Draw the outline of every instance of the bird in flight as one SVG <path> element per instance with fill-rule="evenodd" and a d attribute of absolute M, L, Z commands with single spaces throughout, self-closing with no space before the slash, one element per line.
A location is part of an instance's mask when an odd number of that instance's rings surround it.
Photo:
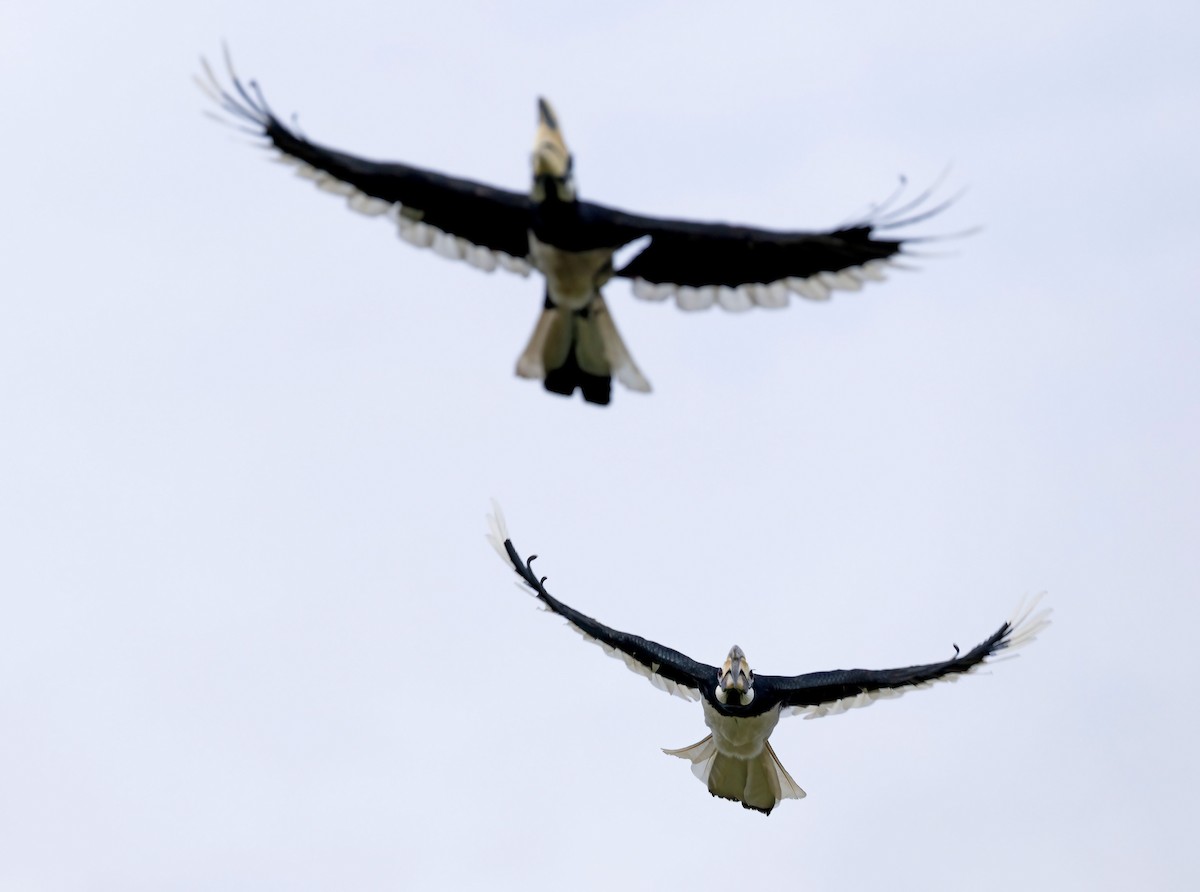
<path fill-rule="evenodd" d="M 277 118 L 254 81 L 242 83 L 226 57 L 229 85 L 224 87 L 205 60 L 199 84 L 233 122 L 268 140 L 283 160 L 323 190 L 345 197 L 353 210 L 393 221 L 402 240 L 489 272 L 500 268 L 526 277 L 535 270 L 546 280 L 543 305 L 530 340 L 516 363 L 517 376 L 541 380 L 546 390 L 569 396 L 578 388 L 587 402 L 604 405 L 610 402 L 612 377 L 634 391 L 648 392 L 651 388 L 619 333 L 600 289 L 613 277 L 630 279 L 635 296 L 656 302 L 672 298 L 681 309 L 692 311 L 718 306 L 730 311 L 786 307 L 791 293 L 815 301 L 827 300 L 833 290 L 858 291 L 866 281 L 880 280 L 905 245 L 921 239 L 879 235 L 930 218 L 954 200 L 927 208 L 931 190 L 894 209 L 900 192 L 874 209 L 870 218 L 826 232 L 777 231 L 720 223 L 705 223 L 643 216 L 579 199 L 572 160 L 557 115 L 548 101 L 539 98 L 530 191 L 518 193 L 404 164 L 371 161 L 312 142 Z"/>
<path fill-rule="evenodd" d="M 611 628 L 555 599 L 531 567 L 536 555 L 524 560 L 511 542 L 500 508 L 493 504 L 487 539 L 546 608 L 563 617 L 573 629 L 661 689 L 691 701 L 700 700 L 709 735 L 693 745 L 663 752 L 692 762 L 692 770 L 713 796 L 740 802 L 744 808 L 768 814 L 784 799 L 802 799 L 806 794 L 783 767 L 768 740 L 782 715 L 804 714 L 807 719 L 836 714 L 940 681 L 955 681 L 1001 653 L 1031 642 L 1049 623 L 1049 609 L 1036 611 L 1039 598 L 1019 607 L 1011 619 L 966 654 L 955 645 L 955 657 L 939 662 L 885 670 L 850 669 L 781 676 L 754 674 L 741 647 L 733 646 L 720 667 L 704 664 L 656 642 Z"/>

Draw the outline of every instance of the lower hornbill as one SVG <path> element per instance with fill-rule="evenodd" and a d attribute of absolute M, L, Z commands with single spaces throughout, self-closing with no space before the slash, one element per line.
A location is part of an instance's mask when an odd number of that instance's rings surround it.
<path fill-rule="evenodd" d="M 852 669 L 815 672 L 794 676 L 759 675 L 752 671 L 741 647 L 733 646 L 720 667 L 701 663 L 678 651 L 639 636 L 615 630 L 557 600 L 545 589 L 545 579 L 532 570 L 533 555 L 525 561 L 513 545 L 498 506 L 493 505 L 487 538 L 505 563 L 549 610 L 563 617 L 570 627 L 664 691 L 692 701 L 700 699 L 709 735 L 691 746 L 663 752 L 692 762 L 692 770 L 713 796 L 740 802 L 744 808 L 768 814 L 784 799 L 800 799 L 806 795 L 782 765 L 768 741 L 781 716 L 802 713 L 807 719 L 836 714 L 942 681 L 956 681 L 998 656 L 1028 643 L 1049 624 L 1049 610 L 1035 611 L 1039 598 L 1017 608 L 1012 617 L 978 645 L 964 653 L 954 644 L 955 656 L 944 661 L 885 670 Z"/>

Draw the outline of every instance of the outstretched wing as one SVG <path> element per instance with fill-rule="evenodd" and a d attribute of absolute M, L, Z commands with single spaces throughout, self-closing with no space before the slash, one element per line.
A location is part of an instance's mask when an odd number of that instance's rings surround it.
<path fill-rule="evenodd" d="M 280 160 L 296 167 L 299 175 L 314 181 L 319 188 L 346 197 L 351 208 L 369 216 L 387 215 L 396 222 L 400 237 L 416 246 L 430 248 L 443 256 L 464 261 L 488 272 L 499 266 L 522 275 L 530 273 L 528 237 L 532 204 L 526 195 L 398 163 L 377 163 L 312 143 L 280 121 L 270 109 L 254 81 L 245 86 L 228 65 L 231 89 L 224 88 L 203 59 L 205 78 L 196 81 L 232 120 L 249 126 L 254 134 L 266 137 L 281 156 Z"/>
<path fill-rule="evenodd" d="M 633 671 L 649 679 L 655 687 L 688 700 L 699 700 L 701 684 L 715 680 L 718 668 L 698 662 L 679 652 L 647 639 L 612 629 L 562 603 L 547 592 L 543 581 L 531 569 L 535 555 L 524 561 L 511 543 L 499 505 L 493 504 L 493 513 L 488 516 L 489 527 L 488 540 L 506 563 L 510 565 L 528 588 L 552 611 L 565 618 L 570 626 L 585 638 L 598 644 L 611 656 L 618 657 Z"/>
<path fill-rule="evenodd" d="M 926 687 L 937 681 L 953 681 L 973 671 L 1000 652 L 1017 648 L 1032 641 L 1049 623 L 1049 609 L 1034 612 L 1041 595 L 1028 604 L 1019 606 L 1013 617 L 987 639 L 965 654 L 957 652 L 954 658 L 941 662 L 888 670 L 869 670 L 859 669 L 812 673 L 791 677 L 756 675 L 754 684 L 760 695 L 781 703 L 791 714 L 806 713 L 805 718 L 816 718 L 871 704 L 879 699 L 898 696 L 908 690 Z"/>
<path fill-rule="evenodd" d="M 872 220 L 826 232 L 786 232 L 740 226 L 665 219 L 634 215 L 597 205 L 589 205 L 590 214 L 633 236 L 649 236 L 649 244 L 614 274 L 633 280 L 634 295 L 651 301 L 674 297 L 681 310 L 701 310 L 717 305 L 734 312 L 757 307 L 777 308 L 787 306 L 791 292 L 812 300 L 827 300 L 833 290 L 857 291 L 868 281 L 882 281 L 886 270 L 906 244 L 920 239 L 883 236 L 885 232 L 925 220 L 949 206 L 953 198 L 932 208 L 920 209 L 930 196 L 932 188 L 902 207 L 888 212 L 890 200 L 875 210 Z"/>

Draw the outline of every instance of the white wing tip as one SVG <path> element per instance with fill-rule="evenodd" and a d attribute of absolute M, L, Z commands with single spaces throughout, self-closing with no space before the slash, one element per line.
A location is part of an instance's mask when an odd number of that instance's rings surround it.
<path fill-rule="evenodd" d="M 1034 641 L 1038 635 L 1050 625 L 1052 608 L 1036 609 L 1046 593 L 1042 592 L 1030 599 L 1022 598 L 1008 622 L 1009 632 L 1005 639 L 1004 649 L 1013 650 Z"/>
<path fill-rule="evenodd" d="M 512 564 L 504 544 L 510 537 L 502 510 L 498 502 L 492 497 L 491 502 L 491 512 L 487 515 L 488 531 L 485 535 L 486 539 L 500 556 L 507 566 Z"/>

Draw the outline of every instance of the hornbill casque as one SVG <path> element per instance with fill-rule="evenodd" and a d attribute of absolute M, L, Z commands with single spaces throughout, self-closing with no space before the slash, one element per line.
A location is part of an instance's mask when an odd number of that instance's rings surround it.
<path fill-rule="evenodd" d="M 704 664 L 659 643 L 611 628 L 555 599 L 545 588 L 545 580 L 531 569 L 535 554 L 525 561 L 511 542 L 500 507 L 494 504 L 488 520 L 487 540 L 547 609 L 563 617 L 570 627 L 664 691 L 691 701 L 700 700 L 710 734 L 693 745 L 663 752 L 692 762 L 692 770 L 713 796 L 740 802 L 744 808 L 768 814 L 784 799 L 800 799 L 806 795 L 781 764 L 768 741 L 781 715 L 802 714 L 808 719 L 836 714 L 940 681 L 955 681 L 1002 653 L 1031 642 L 1049 623 L 1049 609 L 1036 610 L 1040 596 L 1019 606 L 1010 619 L 976 647 L 964 653 L 954 644 L 955 657 L 939 662 L 885 670 L 850 669 L 807 673 L 795 676 L 755 675 L 740 647 L 733 645 L 721 667 Z"/>
<path fill-rule="evenodd" d="M 683 221 L 638 215 L 578 199 L 572 161 L 556 114 L 546 99 L 539 99 L 531 192 L 523 194 L 399 163 L 377 163 L 311 142 L 274 115 L 254 80 L 244 84 L 228 64 L 229 88 L 224 87 L 205 60 L 199 84 L 232 120 L 269 141 L 284 162 L 325 191 L 346 197 L 351 208 L 366 215 L 391 218 L 403 240 L 486 271 L 499 267 L 526 277 L 536 269 L 547 281 L 542 312 L 515 369 L 518 376 L 542 380 L 547 391 L 570 396 L 578 388 L 586 401 L 602 405 L 610 402 L 612 377 L 634 391 L 648 392 L 650 387 L 619 334 L 600 289 L 614 276 L 630 279 L 635 296 L 656 302 L 672 297 L 681 309 L 692 311 L 718 306 L 730 311 L 786 307 L 791 293 L 816 301 L 827 300 L 833 290 L 858 291 L 866 281 L 880 280 L 905 245 L 922 239 L 876 236 L 930 218 L 954 200 L 925 209 L 932 189 L 900 207 L 891 208 L 901 191 L 875 209 L 867 219 L 826 232 L 774 231 L 737 225 Z M 613 255 L 627 245 L 634 256 L 616 268 Z"/>

